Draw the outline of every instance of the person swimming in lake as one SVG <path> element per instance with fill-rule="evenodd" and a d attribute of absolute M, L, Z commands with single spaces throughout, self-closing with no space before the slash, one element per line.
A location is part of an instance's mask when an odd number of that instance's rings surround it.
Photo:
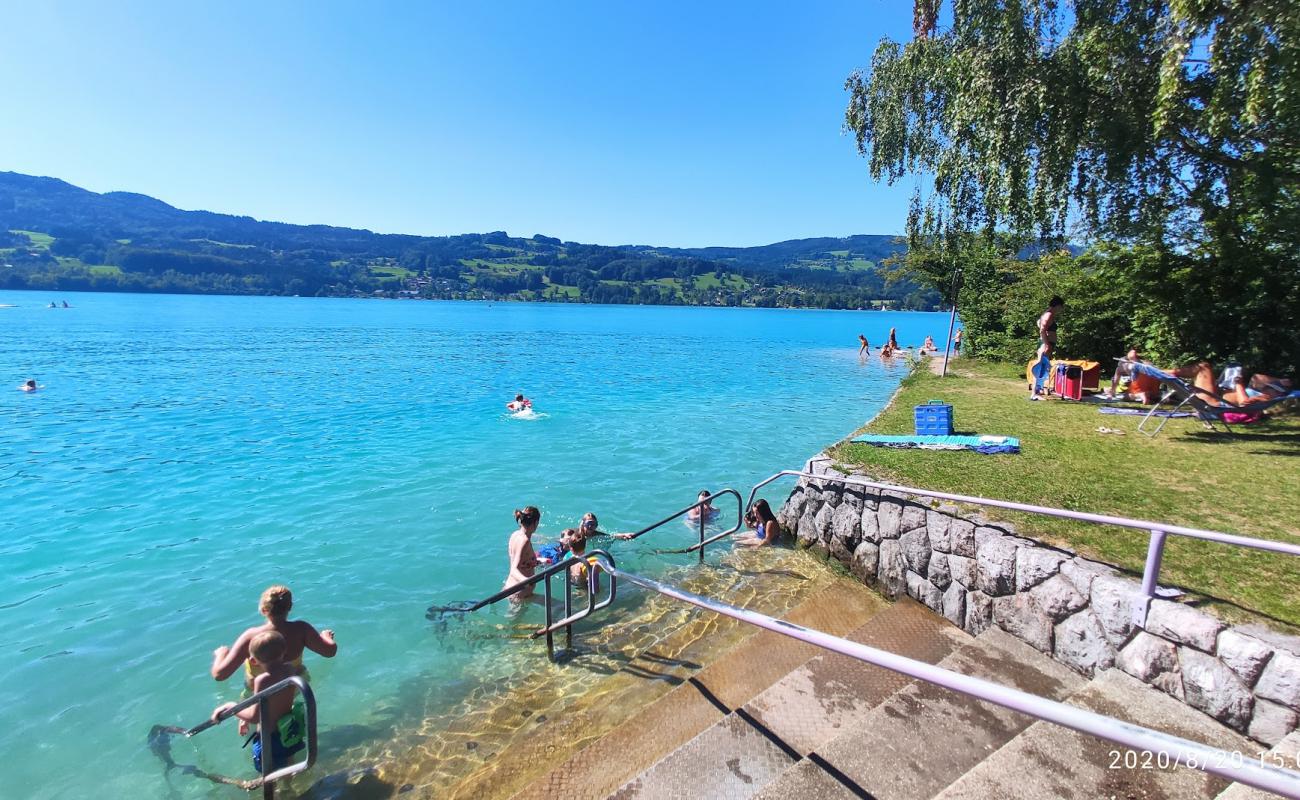
<path fill-rule="evenodd" d="M 289 587 L 274 584 L 262 593 L 259 603 L 259 611 L 267 620 L 264 624 L 245 630 L 230 647 L 222 646 L 214 651 L 210 673 L 215 680 L 225 681 L 243 664 L 245 668 L 246 682 L 250 687 L 261 670 L 256 660 L 250 658 L 250 644 L 258 634 L 273 631 L 283 637 L 286 647 L 286 661 L 296 669 L 295 674 L 305 674 L 302 663 L 303 650 L 309 650 L 327 658 L 335 657 L 338 648 L 333 631 L 328 629 L 318 632 L 308 621 L 287 619 L 294 603 Z"/>
<path fill-rule="evenodd" d="M 514 510 L 514 517 L 519 527 L 510 535 L 508 546 L 508 574 L 503 585 L 503 589 L 525 581 L 534 575 L 539 562 L 531 544 L 531 537 L 536 531 L 540 522 L 540 512 L 534 505 Z M 514 598 L 526 599 L 534 595 L 533 586 L 529 585 L 516 594 Z"/>
<path fill-rule="evenodd" d="M 506 404 L 506 408 L 512 412 L 518 412 L 532 409 L 532 401 L 521 394 L 517 394 L 514 400 Z"/>
<path fill-rule="evenodd" d="M 686 517 L 687 521 L 698 521 L 703 517 L 706 521 L 716 516 L 719 510 L 711 505 L 711 493 L 707 490 L 701 490 L 697 496 L 697 504 L 688 511 Z"/>
<path fill-rule="evenodd" d="M 937 352 L 937 348 L 931 336 L 927 335 L 924 341 L 921 349 L 924 351 L 928 351 Z"/>
<path fill-rule="evenodd" d="M 901 349 L 896 337 L 896 328 L 891 327 L 889 331 L 887 345 L 894 351 Z"/>
<path fill-rule="evenodd" d="M 883 359 L 892 359 L 896 352 L 896 348 L 891 346 L 888 342 L 880 349 L 880 357 Z"/>
<path fill-rule="evenodd" d="M 868 355 L 870 351 L 869 343 L 865 335 L 861 334 L 859 336 L 860 343 L 859 356 Z"/>
<path fill-rule="evenodd" d="M 760 547 L 773 545 L 779 540 L 781 532 L 780 526 L 768 503 L 765 499 L 759 499 L 745 515 L 745 521 L 752 531 L 746 534 L 737 536 L 735 540 L 737 545 L 747 547 Z"/>
<path fill-rule="evenodd" d="M 21 391 L 28 392 L 35 392 L 39 388 L 35 379 L 29 379 L 17 388 Z"/>

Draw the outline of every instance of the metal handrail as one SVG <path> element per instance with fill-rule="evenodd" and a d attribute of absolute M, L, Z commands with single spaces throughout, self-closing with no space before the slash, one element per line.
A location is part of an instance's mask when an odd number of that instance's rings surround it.
<path fill-rule="evenodd" d="M 580 556 L 572 554 L 525 579 L 509 585 L 493 595 L 461 608 L 443 609 L 469 613 L 513 596 L 538 583 L 543 582 L 545 614 L 545 626 L 530 634 L 530 638 L 546 637 L 548 657 L 554 659 L 553 633 L 561 628 L 565 630 L 567 647 L 572 647 L 572 625 L 595 611 L 608 607 L 616 597 L 616 581 L 611 577 L 608 596 L 600 602 L 596 601 L 596 578 L 594 570 L 588 570 L 587 607 L 577 612 L 572 610 L 572 577 L 568 569 L 575 564 L 590 564 L 593 557 L 601 557 L 613 565 L 614 557 L 605 550 L 593 549 Z M 565 575 L 564 616 L 560 621 L 553 621 L 551 577 L 561 571 Z"/>
<path fill-rule="evenodd" d="M 757 483 L 750 492 L 748 504 L 752 504 L 759 489 L 783 477 L 794 476 L 812 480 L 849 485 L 951 501 L 1069 519 L 1091 523 L 1146 530 L 1150 537 L 1141 586 L 1141 602 L 1134 606 L 1134 622 L 1143 625 L 1150 600 L 1155 597 L 1166 537 L 1170 534 L 1235 546 L 1300 556 L 1300 546 L 1286 543 L 1151 521 L 1068 510 L 1022 503 L 915 488 L 848 476 L 840 477 L 801 470 L 783 470 Z"/>
<path fill-rule="evenodd" d="M 234 716 L 240 711 L 253 705 L 258 705 L 259 721 L 259 730 L 262 734 L 263 757 L 260 781 L 266 800 L 274 797 L 274 782 L 306 770 L 315 764 L 318 751 L 316 705 L 314 694 L 306 680 L 299 676 L 290 676 L 246 698 L 212 718 L 184 732 L 185 737 L 192 737 L 218 725 Z M 306 759 L 271 772 L 273 761 L 273 750 L 272 739 L 277 734 L 273 731 L 267 736 L 267 727 L 263 722 L 267 717 L 267 697 L 294 686 L 302 695 L 305 711 L 306 737 Z"/>
<path fill-rule="evenodd" d="M 955 691 L 982 701 L 990 702 L 1026 715 L 1120 744 L 1140 752 L 1164 753 L 1177 763 L 1293 799 L 1300 799 L 1300 774 L 1255 762 L 1213 747 L 1130 723 L 989 681 L 959 673 L 704 597 L 676 587 L 620 570 L 611 563 L 602 567 L 609 574 L 671 598 L 870 664 Z"/>
<path fill-rule="evenodd" d="M 733 496 L 737 503 L 736 521 L 735 526 L 724 532 L 707 539 L 704 535 L 705 526 L 708 521 L 702 513 L 699 519 L 699 542 L 684 549 L 683 552 L 690 552 L 699 551 L 699 558 L 702 563 L 704 556 L 704 547 L 708 544 L 731 535 L 743 528 L 743 518 L 744 508 L 740 494 L 735 489 L 727 488 L 711 495 L 709 498 L 692 504 L 659 521 L 637 531 L 620 537 L 624 539 L 633 540 L 682 516 L 697 508 L 711 504 L 714 499 L 724 496 Z"/>

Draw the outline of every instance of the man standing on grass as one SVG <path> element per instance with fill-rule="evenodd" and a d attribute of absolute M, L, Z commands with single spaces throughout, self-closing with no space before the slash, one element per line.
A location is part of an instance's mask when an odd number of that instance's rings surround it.
<path fill-rule="evenodd" d="M 1037 324 L 1040 340 L 1040 345 L 1037 352 L 1037 361 L 1032 368 L 1033 382 L 1030 388 L 1030 400 L 1039 400 L 1051 366 L 1050 357 L 1054 350 L 1057 342 L 1057 315 L 1064 306 L 1064 300 L 1058 296 L 1053 296 L 1049 302 L 1048 308 L 1039 318 Z"/>

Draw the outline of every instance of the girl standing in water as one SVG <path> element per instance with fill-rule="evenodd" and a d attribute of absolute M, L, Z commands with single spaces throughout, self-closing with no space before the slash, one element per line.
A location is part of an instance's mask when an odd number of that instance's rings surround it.
<path fill-rule="evenodd" d="M 531 543 L 531 537 L 536 531 L 540 521 L 540 512 L 535 506 L 527 506 L 521 510 L 516 509 L 514 515 L 519 527 L 511 534 L 508 545 L 509 570 L 503 588 L 525 581 L 534 575 L 538 562 Z M 533 593 L 533 586 L 528 586 L 514 597 L 522 599 L 530 597 Z"/>

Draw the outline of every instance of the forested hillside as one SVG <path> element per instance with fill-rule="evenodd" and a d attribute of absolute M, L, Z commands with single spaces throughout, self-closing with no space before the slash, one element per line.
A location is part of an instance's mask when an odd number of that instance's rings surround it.
<path fill-rule="evenodd" d="M 880 307 L 928 309 L 937 305 L 938 295 L 906 281 L 888 282 L 880 263 L 899 247 L 890 236 L 861 236 L 796 240 L 759 247 L 680 249 L 641 245 L 607 246 L 567 242 L 550 236 L 512 237 L 503 232 L 437 237 L 386 234 L 320 225 L 301 226 L 201 211 L 184 211 L 147 196 L 123 192 L 93 193 L 56 179 L 0 172 L 0 288 L 23 289 L 341 296 L 408 296 L 448 299 L 504 299 L 584 302 L 857 308 Z"/>

